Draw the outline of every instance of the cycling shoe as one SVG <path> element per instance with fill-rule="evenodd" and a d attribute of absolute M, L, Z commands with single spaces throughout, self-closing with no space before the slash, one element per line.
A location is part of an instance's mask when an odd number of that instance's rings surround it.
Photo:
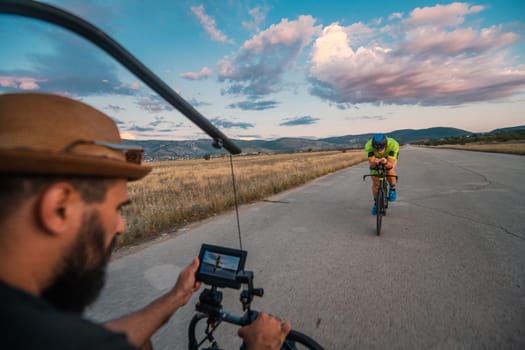
<path fill-rule="evenodd" d="M 374 205 L 371 211 L 371 214 L 375 216 L 376 214 L 377 216 L 377 205 Z"/>
<path fill-rule="evenodd" d="M 396 201 L 397 195 L 396 191 L 394 190 L 390 190 L 389 193 L 389 201 L 393 202 Z"/>

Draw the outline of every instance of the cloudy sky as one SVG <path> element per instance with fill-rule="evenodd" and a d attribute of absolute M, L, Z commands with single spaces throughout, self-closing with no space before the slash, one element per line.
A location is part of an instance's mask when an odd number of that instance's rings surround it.
<path fill-rule="evenodd" d="M 272 139 L 285 136 L 314 138 L 441 126 L 454 127 L 476 132 L 525 124 L 525 1 L 443 2 L 421 1 L 296 1 L 274 0 L 262 1 L 124 0 L 100 1 L 56 0 L 47 2 L 80 16 L 106 32 L 128 50 L 228 136 L 235 139 Z M 114 118 L 125 138 L 174 140 L 203 138 L 202 132 L 117 62 L 85 40 L 52 25 L 32 19 L 2 14 L 0 18 L 0 93 L 30 91 L 64 94 L 91 104 Z"/>

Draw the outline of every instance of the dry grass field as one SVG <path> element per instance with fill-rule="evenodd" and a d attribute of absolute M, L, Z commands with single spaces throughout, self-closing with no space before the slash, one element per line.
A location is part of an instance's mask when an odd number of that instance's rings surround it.
<path fill-rule="evenodd" d="M 516 154 L 521 155 L 525 155 L 525 141 L 508 141 L 510 142 L 492 143 L 470 143 L 462 145 L 458 144 L 456 145 L 441 145 L 435 147 L 442 148 L 459 149 L 463 150 L 478 151 L 499 153 Z"/>
<path fill-rule="evenodd" d="M 211 216 L 234 207 L 234 202 L 230 162 L 230 157 L 219 158 L 154 162 L 148 164 L 154 167 L 152 173 L 141 180 L 129 184 L 129 193 L 132 204 L 125 209 L 127 229 L 119 243 L 120 247 L 153 239 L 165 232 L 174 232 L 177 228 L 194 221 Z M 239 203 L 247 203 L 259 200 L 287 189 L 298 186 L 323 175 L 360 163 L 366 159 L 365 153 L 361 150 L 357 151 L 306 152 L 302 153 L 268 155 L 238 156 L 233 157 L 234 172 Z"/>

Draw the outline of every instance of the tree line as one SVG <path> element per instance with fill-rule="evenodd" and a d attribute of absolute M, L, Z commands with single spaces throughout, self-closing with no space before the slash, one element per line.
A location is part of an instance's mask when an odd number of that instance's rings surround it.
<path fill-rule="evenodd" d="M 467 135 L 461 136 L 448 137 L 437 139 L 431 139 L 415 142 L 412 144 L 416 144 L 428 146 L 433 146 L 455 144 L 459 144 L 463 145 L 469 143 L 497 143 L 510 141 L 517 140 L 525 140 L 525 129 L 521 129 L 517 130 L 507 131 L 502 132 L 492 133 L 475 133 Z"/>

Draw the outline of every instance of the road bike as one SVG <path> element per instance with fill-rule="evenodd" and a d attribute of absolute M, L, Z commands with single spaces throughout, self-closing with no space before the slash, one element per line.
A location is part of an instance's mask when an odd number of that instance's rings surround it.
<path fill-rule="evenodd" d="M 378 189 L 376 195 L 376 204 L 377 208 L 376 215 L 376 232 L 379 237 L 381 231 L 382 221 L 382 217 L 386 216 L 386 212 L 388 207 L 389 202 L 388 189 L 388 183 L 387 178 L 390 177 L 398 179 L 398 175 L 388 175 L 384 164 L 379 163 L 376 168 L 377 174 L 368 174 L 363 176 L 363 181 L 368 177 L 377 177 L 379 180 L 379 184 Z"/>

